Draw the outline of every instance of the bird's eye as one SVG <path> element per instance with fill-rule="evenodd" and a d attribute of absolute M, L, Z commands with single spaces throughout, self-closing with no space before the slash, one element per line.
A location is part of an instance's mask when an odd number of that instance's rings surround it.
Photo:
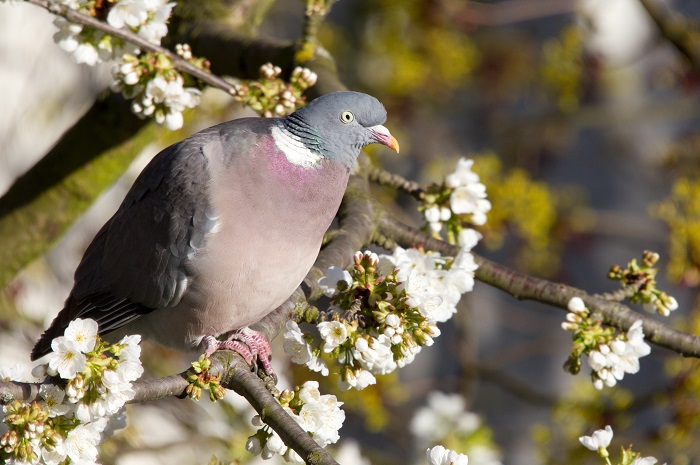
<path fill-rule="evenodd" d="M 354 121 L 354 115 L 352 112 L 348 111 L 343 111 L 340 116 L 340 120 L 344 123 L 350 123 Z"/>

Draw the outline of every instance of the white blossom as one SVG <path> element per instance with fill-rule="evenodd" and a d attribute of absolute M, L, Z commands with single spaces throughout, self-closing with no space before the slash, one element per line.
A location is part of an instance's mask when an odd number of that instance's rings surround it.
<path fill-rule="evenodd" d="M 395 370 L 397 366 L 391 351 L 391 339 L 384 335 L 380 335 L 376 338 L 369 336 L 365 338 L 360 337 L 356 340 L 355 345 L 352 351 L 354 357 L 360 364 L 364 368 L 373 374 L 386 374 Z"/>
<path fill-rule="evenodd" d="M 70 322 L 64 333 L 65 338 L 75 343 L 76 346 L 81 352 L 86 353 L 91 351 L 95 347 L 98 330 L 98 325 L 93 319 L 82 319 L 78 318 Z"/>
<path fill-rule="evenodd" d="M 341 390 L 345 391 L 351 388 L 361 390 L 367 387 L 367 386 L 376 384 L 376 378 L 368 371 L 361 368 L 353 369 L 348 369 L 344 370 L 343 375 L 338 381 L 338 385 Z"/>
<path fill-rule="evenodd" d="M 454 172 L 446 176 L 445 183 L 448 187 L 454 188 L 479 182 L 479 176 L 471 170 L 474 163 L 473 160 L 461 157 L 458 161 Z"/>
<path fill-rule="evenodd" d="M 43 462 L 47 465 L 58 465 L 66 460 L 67 457 L 64 442 L 61 438 L 58 443 L 50 450 L 44 447 L 41 451 L 41 455 Z"/>
<path fill-rule="evenodd" d="M 344 342 L 347 339 L 348 335 L 347 329 L 344 324 L 338 321 L 332 321 L 328 322 L 322 322 L 317 324 L 317 328 L 321 336 L 324 340 L 323 351 L 329 353 Z"/>
<path fill-rule="evenodd" d="M 162 38 L 167 35 L 168 31 L 166 23 L 171 14 L 172 10 L 175 5 L 175 2 L 166 3 L 156 10 L 149 22 L 140 27 L 137 34 L 148 41 L 157 45 L 160 45 Z"/>
<path fill-rule="evenodd" d="M 660 299 L 656 294 L 652 294 L 650 302 L 644 304 L 644 309 L 651 312 L 655 311 L 663 316 L 669 316 L 671 311 L 677 310 L 678 306 L 678 302 L 674 297 L 665 295 L 665 293 Z"/>
<path fill-rule="evenodd" d="M 145 1 L 141 0 L 120 0 L 113 5 L 107 16 L 107 21 L 112 27 L 121 28 L 128 26 L 132 28 L 137 28 L 148 19 L 148 7 Z"/>
<path fill-rule="evenodd" d="M 54 373 L 58 373 L 63 379 L 73 379 L 77 373 L 81 372 L 85 365 L 86 359 L 85 355 L 81 353 L 75 342 L 66 338 L 64 335 L 53 339 L 51 346 L 53 351 L 48 362 L 49 370 Z"/>
<path fill-rule="evenodd" d="M 0 381 L 21 381 L 24 370 L 25 372 L 25 368 L 21 363 L 17 363 L 12 366 L 8 366 L 0 365 Z"/>
<path fill-rule="evenodd" d="M 476 414 L 466 410 L 466 403 L 463 397 L 458 394 L 447 394 L 437 391 L 432 391 L 427 397 L 427 405 L 417 410 L 410 424 L 411 431 L 416 437 L 425 442 L 432 442 L 440 440 L 453 431 L 467 434 L 471 434 L 481 426 L 481 418 Z"/>
<path fill-rule="evenodd" d="M 287 330 L 284 335 L 284 340 L 283 347 L 286 354 L 289 355 L 292 362 L 299 364 L 305 364 L 312 359 L 313 355 L 311 346 L 304 340 L 304 334 L 301 330 L 296 322 L 292 320 L 288 320 L 286 324 Z"/>
<path fill-rule="evenodd" d="M 137 334 L 135 335 L 128 335 L 122 338 L 118 343 L 126 346 L 120 350 L 119 357 L 120 361 L 124 362 L 133 361 L 139 361 L 140 364 L 141 348 L 140 344 L 141 340 L 141 336 Z"/>
<path fill-rule="evenodd" d="M 629 329 L 624 340 L 618 337 L 614 339 L 609 344 L 600 344 L 597 350 L 592 350 L 588 355 L 588 363 L 594 373 L 593 383 L 597 390 L 605 386 L 612 387 L 627 374 L 636 374 L 640 370 L 639 358 L 648 355 L 652 349 L 645 341 L 642 326 L 642 320 L 637 320 Z"/>
<path fill-rule="evenodd" d="M 568 308 L 570 312 L 577 313 L 582 313 L 586 312 L 586 308 L 585 304 L 581 298 L 579 297 L 573 297 L 569 300 L 568 304 Z"/>
<path fill-rule="evenodd" d="M 345 417 L 344 411 L 340 409 L 342 402 L 338 402 L 336 396 L 327 394 L 322 396 L 318 390 L 319 382 L 311 381 L 306 381 L 299 391 L 299 398 L 304 404 L 297 415 L 292 414 L 294 419 L 308 432 L 309 432 L 317 443 L 323 447 L 329 444 L 335 443 L 339 438 L 338 430 L 342 427 Z"/>
<path fill-rule="evenodd" d="M 458 244 L 462 249 L 470 252 L 483 237 L 479 232 L 471 228 L 465 228 L 460 231 L 458 238 Z"/>
<path fill-rule="evenodd" d="M 633 460 L 630 464 L 631 465 L 652 465 L 656 464 L 658 460 L 654 457 L 638 457 Z"/>
<path fill-rule="evenodd" d="M 99 54 L 97 48 L 93 44 L 89 43 L 80 43 L 77 47 L 73 53 L 73 57 L 76 63 L 81 64 L 86 64 L 90 66 L 96 65 L 99 61 Z"/>
<path fill-rule="evenodd" d="M 287 447 L 276 432 L 273 431 L 271 436 L 267 440 L 265 445 L 263 448 L 263 455 L 266 450 L 273 453 L 273 454 L 284 455 L 287 449 Z M 297 416 L 295 415 L 292 413 L 293 416 Z"/>
<path fill-rule="evenodd" d="M 426 450 L 426 454 L 428 465 L 468 465 L 468 459 L 467 455 L 459 454 L 453 450 L 447 449 L 440 445 L 430 448 Z"/>
<path fill-rule="evenodd" d="M 391 313 L 385 316 L 385 325 L 386 325 L 392 328 L 398 328 L 401 324 L 401 319 L 398 315 Z"/>
<path fill-rule="evenodd" d="M 471 170 L 473 164 L 473 160 L 469 160 L 461 157 L 454 172 L 445 178 L 445 185 L 453 189 L 450 198 L 450 210 L 456 214 L 468 214 L 472 215 L 471 221 L 477 225 L 483 225 L 486 221 L 486 213 L 491 210 L 491 204 L 486 198 L 486 188 L 480 181 L 478 175 Z"/>
<path fill-rule="evenodd" d="M 427 222 L 432 223 L 440 222 L 441 216 L 440 207 L 436 205 L 432 205 L 424 211 L 424 215 Z"/>
<path fill-rule="evenodd" d="M 610 444 L 613 436 L 613 432 L 610 426 L 608 424 L 604 430 L 597 430 L 590 436 L 583 436 L 579 437 L 579 440 L 583 446 L 593 451 L 597 451 L 600 449 L 606 449 Z"/>
<path fill-rule="evenodd" d="M 253 455 L 259 455 L 262 451 L 262 446 L 260 440 L 257 436 L 253 435 L 253 436 L 249 437 L 244 448 Z"/>
<path fill-rule="evenodd" d="M 48 413 L 51 418 L 64 415 L 69 411 L 70 407 L 63 404 L 65 396 L 65 391 L 58 386 L 50 385 L 40 385 L 39 394 L 42 399 L 42 406 Z"/>
<path fill-rule="evenodd" d="M 85 424 L 80 424 L 68 433 L 64 442 L 66 455 L 70 458 L 72 462 L 78 464 L 95 463 L 97 456 L 97 446 L 100 440 L 100 433 L 104 430 L 107 421 L 104 417 L 99 420 Z"/>
<path fill-rule="evenodd" d="M 352 284 L 352 279 L 350 274 L 347 270 L 334 266 L 330 266 L 325 272 L 324 277 L 320 278 L 318 282 L 320 288 L 326 297 L 331 297 L 337 294 L 337 283 L 344 280 L 348 285 L 348 286 Z"/>

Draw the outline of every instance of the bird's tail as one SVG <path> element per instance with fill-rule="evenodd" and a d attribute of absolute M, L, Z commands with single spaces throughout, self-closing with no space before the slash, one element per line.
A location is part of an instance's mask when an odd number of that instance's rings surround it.
<path fill-rule="evenodd" d="M 51 346 L 53 339 L 63 335 L 66 328 L 72 320 L 70 316 L 71 312 L 68 310 L 73 304 L 75 300 L 71 294 L 66 302 L 64 307 L 58 314 L 49 327 L 41 336 L 33 348 L 30 356 L 32 361 L 36 360 L 51 352 L 52 351 Z"/>

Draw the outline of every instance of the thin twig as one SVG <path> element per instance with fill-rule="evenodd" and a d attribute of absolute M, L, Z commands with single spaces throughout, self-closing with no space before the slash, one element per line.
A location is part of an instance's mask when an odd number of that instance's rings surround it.
<path fill-rule="evenodd" d="M 387 186 L 406 193 L 419 200 L 421 196 L 425 191 L 425 187 L 417 182 L 409 180 L 397 174 L 378 168 L 373 168 L 369 169 L 368 176 L 370 181 L 380 185 Z"/>

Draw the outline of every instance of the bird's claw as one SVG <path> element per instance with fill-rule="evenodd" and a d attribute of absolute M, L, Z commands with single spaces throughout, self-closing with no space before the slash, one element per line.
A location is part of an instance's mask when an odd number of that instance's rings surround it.
<path fill-rule="evenodd" d="M 273 377 L 276 382 L 277 378 L 270 362 L 271 355 L 271 351 L 268 340 L 258 332 L 246 327 L 229 333 L 226 340 L 221 341 L 212 336 L 205 336 L 202 341 L 205 351 L 205 356 L 209 357 L 214 352 L 220 350 L 230 350 L 235 352 L 242 356 L 246 363 L 252 366 L 256 373 L 258 366 L 261 366 L 265 374 Z"/>

